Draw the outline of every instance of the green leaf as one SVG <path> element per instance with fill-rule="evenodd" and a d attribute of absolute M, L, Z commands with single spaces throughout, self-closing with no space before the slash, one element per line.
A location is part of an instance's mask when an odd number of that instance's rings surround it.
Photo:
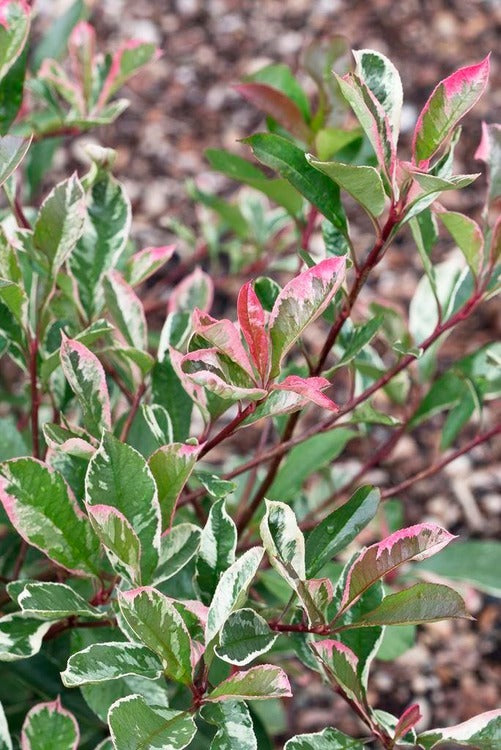
<path fill-rule="evenodd" d="M 416 639 L 416 625 L 399 625 L 385 628 L 382 640 L 378 648 L 377 658 L 384 661 L 393 661 L 414 646 Z"/>
<path fill-rule="evenodd" d="M 443 743 L 474 748 L 478 750 L 498 750 L 501 739 L 501 709 L 497 709 L 480 714 L 456 726 L 430 730 L 419 735 L 417 739 L 420 745 L 427 750 L 439 746 Z"/>
<path fill-rule="evenodd" d="M 16 61 L 4 77 L 0 81 L 0 135 L 6 135 L 17 117 L 22 104 L 27 62 L 28 51 L 26 46 L 23 51 Z"/>
<path fill-rule="evenodd" d="M 100 283 L 104 273 L 114 267 L 123 251 L 128 238 L 131 220 L 131 206 L 123 188 L 106 170 L 95 167 L 95 174 L 91 183 L 87 199 L 87 214 L 83 234 L 70 257 L 71 268 L 77 281 L 82 304 L 89 318 L 100 308 L 102 301 Z"/>
<path fill-rule="evenodd" d="M 91 506 L 102 505 L 114 507 L 125 517 L 141 542 L 141 566 L 142 582 L 146 583 L 151 581 L 159 559 L 161 522 L 160 509 L 155 482 L 146 462 L 142 456 L 130 446 L 121 442 L 110 433 L 105 433 L 98 450 L 90 461 L 86 476 L 86 505 Z"/>
<path fill-rule="evenodd" d="M 339 456 L 348 442 L 358 434 L 354 429 L 340 427 L 320 435 L 313 436 L 300 445 L 292 449 L 268 492 L 268 496 L 273 499 L 280 498 L 286 501 L 292 500 L 303 484 L 312 474 L 325 466 Z"/>
<path fill-rule="evenodd" d="M 272 346 L 272 360 L 271 377 L 276 377 L 280 372 L 282 361 L 292 347 L 308 326 L 322 314 L 343 282 L 345 273 L 345 256 L 335 256 L 322 261 L 295 277 L 282 289 L 275 302 L 269 321 L 269 329 Z"/>
<path fill-rule="evenodd" d="M 104 276 L 103 283 L 105 302 L 113 320 L 129 345 L 140 350 L 147 350 L 147 325 L 143 305 L 131 287 L 118 272 L 111 270 Z"/>
<path fill-rule="evenodd" d="M 26 616 L 21 613 L 10 614 L 0 618 L 0 662 L 9 662 L 26 659 L 39 652 L 42 645 L 43 638 L 51 626 L 52 622 L 41 622 L 40 620 Z"/>
<path fill-rule="evenodd" d="M 199 446 L 180 443 L 171 443 L 160 448 L 149 458 L 149 467 L 155 481 L 157 488 L 162 517 L 162 530 L 169 529 L 172 525 L 176 508 L 177 501 L 182 490 L 193 470 L 200 450 Z"/>
<path fill-rule="evenodd" d="M 375 516 L 380 502 L 380 492 L 372 486 L 365 486 L 358 489 L 345 504 L 331 513 L 317 525 L 307 537 L 305 550 L 306 558 L 306 570 L 308 578 L 315 576 L 326 562 L 330 560 L 340 551 L 346 547 Z"/>
<path fill-rule="evenodd" d="M 151 373 L 152 395 L 153 404 L 164 407 L 172 421 L 173 439 L 179 441 L 186 440 L 189 436 L 193 403 L 191 398 L 183 387 L 172 363 L 171 354 L 167 351 L 155 365 Z"/>
<path fill-rule="evenodd" d="M 216 702 L 235 699 L 240 700 L 266 700 L 272 698 L 283 698 L 292 696 L 290 685 L 285 672 L 279 667 L 268 665 L 260 665 L 245 671 L 237 672 L 221 683 L 205 698 L 207 702 Z"/>
<path fill-rule="evenodd" d="M 0 702 L 0 750 L 13 750 L 13 747 L 5 714 L 2 704 Z M 249 745 L 249 750 L 252 748 Z M 257 747 L 254 748 L 257 750 Z"/>
<path fill-rule="evenodd" d="M 482 232 L 478 224 L 472 219 L 458 212 L 446 211 L 439 213 L 439 217 L 451 235 L 456 244 L 462 252 L 472 272 L 476 276 L 479 274 L 483 264 L 483 258 L 484 240 Z"/>
<path fill-rule="evenodd" d="M 302 199 L 298 192 L 284 179 L 268 179 L 260 169 L 246 159 L 221 149 L 208 149 L 205 154 L 212 168 L 230 178 L 254 188 L 266 195 L 277 204 L 283 206 L 291 215 L 296 215 L 300 212 L 302 205 Z"/>
<path fill-rule="evenodd" d="M 460 69 L 439 83 L 432 93 L 419 116 L 415 129 L 412 147 L 414 159 L 421 166 L 426 166 L 458 122 L 474 105 L 482 95 L 486 87 L 489 73 L 489 57 L 486 57 L 481 63 Z"/>
<path fill-rule="evenodd" d="M 155 575 L 154 583 L 158 584 L 163 581 L 167 580 L 175 575 L 187 565 L 197 552 L 199 548 L 201 533 L 199 527 L 189 523 L 182 523 L 171 528 L 169 532 L 163 535 L 161 539 L 161 544 L 159 562 Z"/>
<path fill-rule="evenodd" d="M 475 158 L 481 160 L 487 165 L 489 174 L 488 185 L 488 193 L 489 205 L 494 206 L 496 202 L 501 195 L 501 126 L 498 124 L 489 124 L 482 122 L 482 139 L 475 154 Z"/>
<path fill-rule="evenodd" d="M 292 509 L 284 503 L 266 500 L 266 510 L 260 526 L 260 532 L 265 549 L 269 555 L 271 564 L 290 584 L 293 588 L 297 589 L 297 579 L 305 580 L 305 548 L 304 537 L 298 526 L 296 518 Z"/>
<path fill-rule="evenodd" d="M 232 611 L 241 607 L 246 599 L 248 589 L 258 569 L 262 559 L 264 550 L 260 547 L 254 547 L 245 553 L 223 573 L 216 588 L 208 614 L 205 632 L 205 643 L 209 645 L 225 623 Z"/>
<path fill-rule="evenodd" d="M 111 410 L 107 385 L 104 370 L 98 358 L 85 346 L 76 340 L 69 339 L 62 332 L 62 341 L 60 351 L 61 364 L 65 376 L 80 405 L 85 425 L 89 432 L 99 439 L 103 431 L 111 429 Z"/>
<path fill-rule="evenodd" d="M 191 639 L 183 619 L 171 601 L 158 591 L 150 587 L 144 587 L 118 594 L 120 610 L 126 621 L 141 642 L 158 655 L 162 659 L 165 675 L 169 678 L 187 685 L 192 682 Z"/>
<path fill-rule="evenodd" d="M 33 52 L 32 65 L 33 69 L 37 71 L 44 59 L 49 58 L 59 59 L 66 50 L 68 39 L 71 32 L 78 22 L 83 19 L 88 15 L 88 11 L 86 7 L 85 0 L 75 0 L 68 8 L 66 12 L 53 19 L 46 34 L 41 40 Z"/>
<path fill-rule="evenodd" d="M 80 739 L 80 733 L 78 725 L 73 715 L 62 706 L 59 697 L 54 702 L 40 703 L 33 707 L 26 716 L 21 733 L 21 743 L 23 750 L 49 750 L 53 748 L 60 750 L 77 750 Z"/>
<path fill-rule="evenodd" d="M 370 343 L 383 324 L 384 320 L 384 315 L 377 315 L 368 321 L 354 326 L 345 334 L 343 330 L 343 341 L 344 351 L 342 357 L 335 365 L 335 369 L 342 367 L 349 363 Z"/>
<path fill-rule="evenodd" d="M 147 648 L 134 643 L 124 642 L 93 643 L 86 648 L 70 655 L 66 668 L 61 674 L 61 678 L 64 685 L 69 688 L 87 684 L 95 684 L 132 675 L 137 675 L 152 680 L 160 677 L 163 673 L 162 662 Z"/>
<path fill-rule="evenodd" d="M 5 461 L 9 459 L 27 455 L 29 451 L 26 445 L 24 438 L 18 430 L 13 417 L 4 417 L 0 419 L 0 461 Z"/>
<path fill-rule="evenodd" d="M 283 750 L 364 750 L 364 745 L 360 740 L 354 739 L 333 728 L 329 727 L 317 733 L 297 735 L 286 742 Z"/>
<path fill-rule="evenodd" d="M 86 212 L 84 191 L 78 178 L 75 173 L 68 179 L 57 184 L 42 204 L 34 228 L 33 241 L 36 248 L 47 258 L 52 274 L 55 274 L 70 256 L 83 232 Z"/>
<path fill-rule="evenodd" d="M 385 205 L 385 193 L 383 183 L 377 170 L 370 166 L 356 166 L 333 161 L 321 161 L 308 154 L 307 161 L 319 171 L 325 174 L 335 182 L 373 216 L 377 217 L 383 212 Z"/>
<path fill-rule="evenodd" d="M 291 99 L 299 107 L 306 122 L 308 122 L 310 117 L 310 108 L 308 99 L 303 89 L 286 64 L 270 64 L 260 69 L 256 72 L 246 77 L 246 80 L 265 83 L 281 91 Z"/>
<path fill-rule="evenodd" d="M 10 311 L 18 323 L 25 328 L 27 327 L 28 307 L 28 298 L 22 286 L 13 282 L 4 279 L 0 279 L 0 299 Z"/>
<path fill-rule="evenodd" d="M 228 701 L 204 706 L 201 713 L 203 720 L 216 726 L 218 730 L 212 741 L 209 750 L 258 750 L 258 746 L 252 717 L 245 703 Z"/>
<path fill-rule="evenodd" d="M 278 636 L 270 630 L 268 623 L 252 609 L 239 609 L 230 614 L 221 631 L 219 645 L 215 649 L 218 656 L 224 661 L 239 666 L 246 665 L 269 650 L 275 642 Z"/>
<path fill-rule="evenodd" d="M 256 158 L 267 166 L 277 171 L 286 179 L 329 220 L 337 227 L 342 230 L 346 230 L 346 218 L 340 201 L 339 188 L 328 177 L 319 175 L 318 171 L 308 164 L 304 152 L 288 140 L 277 135 L 271 134 L 256 134 L 242 141 L 250 145 Z"/>
<path fill-rule="evenodd" d="M 472 619 L 465 608 L 464 600 L 450 587 L 441 584 L 427 583 L 418 583 L 397 593 L 386 596 L 378 607 L 370 612 L 363 614 L 361 618 L 350 623 L 350 627 L 370 627 L 384 625 L 418 624 L 452 618 L 461 618 Z"/>
<path fill-rule="evenodd" d="M 3 79 L 9 70 L 21 54 L 26 42 L 28 36 L 30 25 L 30 10 L 28 4 L 19 0 L 8 0 L 2 4 L 2 22 L 0 25 L 0 79 Z"/>
<path fill-rule="evenodd" d="M 416 570 L 428 572 L 444 578 L 467 583 L 478 589 L 494 596 L 501 597 L 501 583 L 498 573 L 501 567 L 501 542 L 493 540 L 468 540 L 458 542 L 443 551 L 433 559 L 426 560 L 418 564 Z"/>
<path fill-rule="evenodd" d="M 399 73 L 391 61 L 378 51 L 367 49 L 353 51 L 357 65 L 356 72 L 372 92 L 381 105 L 389 120 L 393 134 L 395 143 L 397 142 L 400 126 L 400 119 L 403 100 L 403 93 L 402 84 Z"/>
<path fill-rule="evenodd" d="M 200 540 L 200 546 L 196 562 L 195 582 L 202 602 L 207 605 L 211 603 L 213 596 L 222 573 L 234 563 L 237 540 L 237 532 L 235 524 L 226 511 L 224 498 L 212 504 L 207 522 L 202 532 Z"/>
<path fill-rule="evenodd" d="M 29 544 L 38 548 L 57 564 L 78 575 L 93 575 L 99 573 L 99 543 L 92 530 L 89 522 L 71 496 L 69 489 L 61 475 L 51 470 L 44 464 L 32 458 L 19 458 L 4 463 L 1 468 L 0 489 L 0 499 L 11 522 L 18 532 Z"/>
<path fill-rule="evenodd" d="M 29 582 L 19 581 L 9 585 L 7 590 L 9 594 L 17 603 L 26 615 L 43 620 L 53 620 L 71 616 L 79 616 L 92 619 L 100 619 L 107 614 L 100 611 L 90 604 L 68 585 L 62 583 L 33 581 Z"/>
<path fill-rule="evenodd" d="M 140 695 L 131 695 L 116 701 L 109 710 L 109 722 L 113 743 L 116 750 L 181 750 L 190 744 L 196 732 L 196 726 L 192 717 L 189 713 L 165 709 L 161 710 L 152 710 Z"/>

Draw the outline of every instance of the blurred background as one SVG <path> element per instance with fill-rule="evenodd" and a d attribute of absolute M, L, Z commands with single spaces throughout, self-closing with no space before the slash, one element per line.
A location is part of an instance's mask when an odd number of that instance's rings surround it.
<path fill-rule="evenodd" d="M 237 187 L 211 171 L 204 157 L 205 148 L 214 147 L 245 153 L 238 140 L 259 129 L 262 117 L 231 88 L 234 82 L 270 62 L 285 62 L 296 70 L 302 51 L 312 39 L 327 39 L 334 34 L 345 34 L 355 48 L 375 48 L 390 57 L 402 75 L 405 98 L 401 147 L 404 157 L 417 114 L 436 82 L 459 67 L 479 61 L 491 50 L 493 54 L 489 91 L 466 119 L 457 159 L 457 172 L 476 172 L 479 168 L 473 156 L 480 137 L 480 121 L 501 122 L 501 0 L 226 0 L 98 0 L 88 3 L 101 46 L 115 49 L 120 41 L 134 36 L 158 44 L 164 56 L 139 74 L 124 91 L 132 105 L 115 124 L 94 132 L 91 138 L 118 150 L 116 174 L 125 183 L 134 207 L 133 235 L 140 246 L 167 244 L 173 219 L 196 228 L 196 213 L 184 187 L 185 179 L 195 178 L 204 188 L 230 195 Z M 380 660 L 371 682 L 372 703 L 397 714 L 412 699 L 421 702 L 424 726 L 455 723 L 500 705 L 501 667 L 501 614 L 498 600 L 488 594 L 464 590 L 476 622 L 440 623 L 419 629 L 417 644 L 392 664 Z M 491 443 L 454 462 L 446 471 L 417 485 L 403 498 L 405 523 L 431 519 L 470 539 L 499 539 L 501 530 L 501 465 L 498 461 L 500 444 Z M 356 730 L 343 705 L 297 670 L 296 682 L 303 687 L 292 716 L 282 707 L 273 718 L 278 732 L 314 731 L 330 723 L 348 732 Z M 377 269 L 374 298 L 396 299 L 405 307 L 421 274 L 407 234 Z M 404 439 L 389 463 L 373 473 L 372 479 L 386 486 L 414 473 L 433 459 L 437 437 L 426 428 Z M 500 337 L 500 308 L 493 299 L 444 347 L 444 358 L 463 355 L 474 345 Z M 58 156 L 51 182 L 71 165 L 83 170 L 82 145 L 89 137 L 66 141 Z M 450 196 L 448 205 L 476 214 L 483 201 L 483 177 L 469 190 Z M 40 35 L 71 3 L 64 0 L 35 0 L 40 13 L 35 28 Z M 358 461 L 356 443 L 346 460 Z M 305 76 L 301 81 L 311 91 L 311 84 Z"/>

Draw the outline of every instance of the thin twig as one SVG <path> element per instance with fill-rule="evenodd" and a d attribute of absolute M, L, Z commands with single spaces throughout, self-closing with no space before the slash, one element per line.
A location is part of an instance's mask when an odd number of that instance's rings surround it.
<path fill-rule="evenodd" d="M 422 480 L 437 473 L 447 465 L 459 457 L 467 453 L 477 446 L 489 440 L 495 436 L 501 433 L 501 424 L 498 424 L 489 430 L 478 435 L 463 446 L 455 451 L 445 456 L 440 460 L 432 464 L 426 468 L 403 481 L 394 487 L 388 488 L 381 493 L 382 499 L 387 499 L 399 494 L 417 482 Z"/>

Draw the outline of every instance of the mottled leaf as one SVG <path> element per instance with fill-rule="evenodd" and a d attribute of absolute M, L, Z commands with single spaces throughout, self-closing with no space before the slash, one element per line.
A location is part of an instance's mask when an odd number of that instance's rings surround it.
<path fill-rule="evenodd" d="M 47 258 L 52 274 L 55 274 L 72 253 L 83 232 L 86 213 L 85 198 L 82 186 L 76 174 L 56 185 L 41 205 L 37 219 L 34 227 L 33 242 L 36 248 Z"/>
<path fill-rule="evenodd" d="M 336 619 L 357 600 L 360 595 L 375 582 L 383 577 L 400 565 L 411 560 L 421 560 L 436 554 L 455 537 L 441 527 L 428 523 L 423 523 L 403 529 L 392 534 L 381 542 L 372 545 L 364 550 L 354 562 L 349 570 L 343 595 Z"/>
<path fill-rule="evenodd" d="M 442 744 L 451 744 L 463 747 L 473 747 L 477 750 L 497 750 L 501 741 L 501 709 L 496 709 L 476 716 L 458 725 L 430 730 L 419 735 L 417 740 L 425 750 L 429 750 Z"/>
<path fill-rule="evenodd" d="M 4 77 L 20 55 L 24 47 L 28 36 L 30 25 L 30 8 L 26 0 L 3 0 L 0 9 L 0 79 Z"/>
<path fill-rule="evenodd" d="M 11 522 L 18 532 L 29 544 L 38 548 L 57 564 L 78 575 L 99 574 L 99 543 L 92 530 L 89 522 L 79 508 L 62 476 L 37 460 L 30 458 L 20 458 L 6 462 L 1 466 L 0 489 L 0 499 Z"/>
<path fill-rule="evenodd" d="M 149 467 L 157 486 L 158 496 L 162 517 L 162 530 L 169 529 L 172 525 L 178 498 L 196 463 L 200 447 L 181 443 L 171 443 L 160 448 L 149 458 Z"/>
<path fill-rule="evenodd" d="M 251 609 L 238 609 L 230 614 L 221 631 L 219 644 L 216 648 L 217 655 L 224 661 L 239 666 L 246 665 L 269 650 L 273 646 L 278 636 L 270 628 L 267 622 L 257 613 Z"/>
<path fill-rule="evenodd" d="M 147 325 L 143 305 L 131 287 L 117 271 L 112 270 L 105 275 L 103 281 L 104 294 L 107 307 L 115 324 L 129 345 L 140 350 L 147 350 Z"/>
<path fill-rule="evenodd" d="M 62 341 L 60 351 L 61 363 L 64 374 L 80 405 L 85 425 L 89 432 L 99 439 L 103 431 L 111 429 L 111 409 L 105 373 L 103 367 L 97 357 L 83 344 L 62 334 Z"/>
<path fill-rule="evenodd" d="M 143 587 L 119 594 L 119 603 L 121 612 L 130 627 L 135 633 L 138 639 L 161 658 L 164 666 L 164 672 L 169 678 L 184 684 L 190 684 L 192 679 L 191 646 L 191 639 L 183 619 L 169 599 L 158 591 L 150 587 Z"/>
<path fill-rule="evenodd" d="M 62 706 L 59 697 L 54 701 L 35 705 L 28 713 L 23 724 L 21 734 L 21 745 L 24 750 L 46 750 L 50 747 L 60 750 L 77 750 L 80 740 L 80 733 L 78 725 L 73 715 Z"/>
<path fill-rule="evenodd" d="M 258 569 L 262 559 L 264 550 L 260 547 L 254 547 L 245 553 L 222 574 L 216 589 L 208 614 L 205 632 L 205 640 L 207 645 L 211 643 L 213 639 L 218 633 L 233 610 L 240 608 L 245 601 L 248 589 Z"/>
<path fill-rule="evenodd" d="M 62 583 L 33 581 L 29 582 L 19 581 L 8 586 L 8 593 L 17 603 L 26 615 L 43 620 L 53 620 L 71 616 L 79 616 L 92 619 L 99 619 L 106 616 L 105 612 L 100 611 L 90 604 L 79 594 L 68 585 Z"/>
<path fill-rule="evenodd" d="M 105 433 L 99 448 L 91 460 L 87 471 L 85 484 L 86 494 L 86 502 L 87 506 L 111 505 L 124 515 L 141 542 L 141 564 L 142 582 L 147 583 L 151 580 L 157 566 L 159 557 L 161 524 L 160 509 L 155 481 L 144 458 L 132 447 L 121 442 L 110 433 Z"/>
<path fill-rule="evenodd" d="M 268 665 L 261 665 L 234 674 L 216 687 L 205 699 L 209 702 L 216 702 L 228 700 L 266 700 L 272 698 L 283 698 L 292 696 L 289 681 L 284 671 L 279 667 Z"/>
<path fill-rule="evenodd" d="M 200 540 L 200 546 L 196 562 L 195 582 L 203 603 L 207 605 L 211 603 L 216 588 L 222 574 L 234 563 L 237 540 L 237 532 L 235 524 L 226 511 L 224 498 L 212 504 L 207 522 L 202 532 Z"/>
<path fill-rule="evenodd" d="M 426 167 L 430 160 L 458 122 L 475 104 L 483 93 L 487 84 L 489 73 L 489 56 L 480 63 L 462 68 L 440 82 L 432 93 L 420 114 L 415 128 L 412 149 L 415 162 L 419 165 Z"/>
<path fill-rule="evenodd" d="M 270 317 L 269 325 L 272 344 L 272 365 L 271 372 L 272 378 L 279 374 L 282 361 L 291 348 L 309 324 L 319 317 L 326 308 L 343 281 L 345 270 L 345 257 L 333 257 L 325 260 L 297 276 L 286 285 L 277 298 Z"/>
<path fill-rule="evenodd" d="M 181 750 L 189 745 L 196 732 L 196 725 L 190 713 L 167 709 L 159 710 L 153 710 L 140 695 L 130 695 L 115 702 L 110 709 L 108 717 L 113 743 L 115 750 Z"/>
<path fill-rule="evenodd" d="M 30 146 L 31 142 L 31 138 L 27 140 L 19 136 L 13 135 L 6 135 L 0 138 L 0 185 L 4 183 L 11 175 L 22 161 Z M 1 35 L 2 27 L 0 23 L 0 58 L 1 56 Z"/>
<path fill-rule="evenodd" d="M 95 684 L 132 675 L 138 675 L 148 679 L 155 679 L 163 675 L 163 668 L 161 660 L 147 648 L 134 643 L 124 642 L 93 643 L 86 648 L 70 655 L 66 668 L 61 674 L 61 678 L 64 685 L 69 688 L 87 684 Z"/>
<path fill-rule="evenodd" d="M 283 750 L 364 750 L 364 744 L 359 740 L 349 737 L 336 729 L 329 727 L 317 733 L 297 735 L 286 742 Z"/>
<path fill-rule="evenodd" d="M 0 662 L 9 662 L 26 659 L 39 652 L 42 645 L 43 638 L 51 626 L 52 622 L 41 622 L 40 620 L 27 616 L 22 613 L 9 614 L 0 618 Z"/>
<path fill-rule="evenodd" d="M 210 704 L 204 706 L 201 714 L 204 720 L 216 726 L 218 730 L 212 741 L 209 750 L 258 750 L 258 746 L 251 714 L 245 703 L 236 701 L 228 701 Z"/>

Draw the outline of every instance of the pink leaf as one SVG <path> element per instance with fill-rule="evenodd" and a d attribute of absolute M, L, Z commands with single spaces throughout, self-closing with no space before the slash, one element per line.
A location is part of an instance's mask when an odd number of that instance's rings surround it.
<path fill-rule="evenodd" d="M 241 289 L 238 297 L 237 312 L 240 326 L 256 368 L 264 384 L 267 380 L 270 364 L 270 339 L 265 327 L 265 315 L 264 310 L 254 290 L 252 282 L 248 282 Z"/>
<path fill-rule="evenodd" d="M 247 670 L 238 671 L 222 682 L 205 698 L 206 702 L 217 702 L 227 700 L 266 700 L 272 698 L 279 698 L 292 697 L 291 687 L 287 676 L 281 668 L 273 665 L 266 664 L 253 667 Z"/>
<path fill-rule="evenodd" d="M 440 82 L 432 93 L 420 114 L 415 129 L 412 147 L 413 161 L 421 167 L 427 167 L 431 159 L 457 123 L 476 103 L 486 89 L 489 73 L 489 55 L 483 61 L 478 64 L 462 68 Z"/>
<path fill-rule="evenodd" d="M 331 383 L 326 379 L 322 377 L 315 377 L 305 378 L 295 375 L 291 375 L 286 377 L 283 381 L 274 385 L 272 389 L 280 390 L 291 391 L 303 396 L 310 401 L 325 409 L 335 412 L 339 410 L 337 405 L 329 398 L 322 393 L 321 390 L 331 386 Z"/>
<path fill-rule="evenodd" d="M 253 382 L 255 379 L 253 369 L 247 354 L 242 343 L 240 335 L 236 327 L 231 321 L 226 319 L 218 320 L 196 308 L 194 311 L 192 320 L 194 332 L 200 335 L 212 346 L 226 356 L 246 372 Z"/>
<path fill-rule="evenodd" d="M 365 713 L 364 702 L 364 690 L 357 673 L 358 663 L 358 659 L 354 652 L 347 646 L 340 641 L 329 639 L 311 643 L 312 650 L 322 663 L 331 682 L 335 682 L 341 687 L 343 692 Z"/>
<path fill-rule="evenodd" d="M 0 25 L 9 30 L 8 21 L 8 16 L 6 10 L 11 6 L 16 6 L 22 9 L 23 12 L 29 17 L 31 10 L 27 0 L 0 0 Z"/>
<path fill-rule="evenodd" d="M 249 82 L 235 85 L 235 90 L 254 105 L 276 120 L 281 126 L 300 139 L 307 142 L 310 136 L 310 131 L 299 108 L 294 101 L 277 89 L 265 83 L 253 82 Z"/>
<path fill-rule="evenodd" d="M 81 20 L 74 28 L 70 36 L 68 43 L 68 47 L 74 75 L 80 85 L 80 89 L 84 92 L 86 101 L 89 101 L 92 93 L 93 75 L 93 65 L 95 57 L 96 43 L 96 34 L 94 28 L 87 22 Z"/>
<path fill-rule="evenodd" d="M 400 530 L 392 534 L 382 541 L 372 545 L 363 551 L 352 565 L 348 573 L 342 599 L 336 619 L 347 609 L 374 583 L 385 576 L 401 564 L 414 560 L 422 560 L 435 554 L 452 541 L 455 537 L 442 527 L 428 523 L 423 523 Z"/>
<path fill-rule="evenodd" d="M 282 360 L 309 324 L 321 315 L 331 301 L 344 279 L 346 260 L 345 256 L 336 256 L 322 261 L 315 266 L 300 274 L 289 282 L 280 293 L 277 298 L 270 316 L 269 327 L 272 344 L 272 361 L 271 376 L 276 377 L 279 373 Z"/>
<path fill-rule="evenodd" d="M 161 56 L 162 52 L 152 44 L 138 39 L 134 39 L 126 41 L 115 54 L 112 59 L 112 63 L 99 97 L 97 108 L 103 107 L 120 87 L 131 77 L 136 73 L 138 69 L 151 61 L 156 60 Z"/>
<path fill-rule="evenodd" d="M 422 717 L 419 704 L 413 704 L 402 713 L 395 728 L 394 739 L 397 741 L 413 728 L 420 720 Z"/>
<path fill-rule="evenodd" d="M 132 286 L 136 286 L 147 279 L 172 258 L 176 247 L 175 243 L 167 246 L 151 247 L 147 247 L 133 255 L 129 260 L 127 265 L 128 271 L 128 281 Z"/>

